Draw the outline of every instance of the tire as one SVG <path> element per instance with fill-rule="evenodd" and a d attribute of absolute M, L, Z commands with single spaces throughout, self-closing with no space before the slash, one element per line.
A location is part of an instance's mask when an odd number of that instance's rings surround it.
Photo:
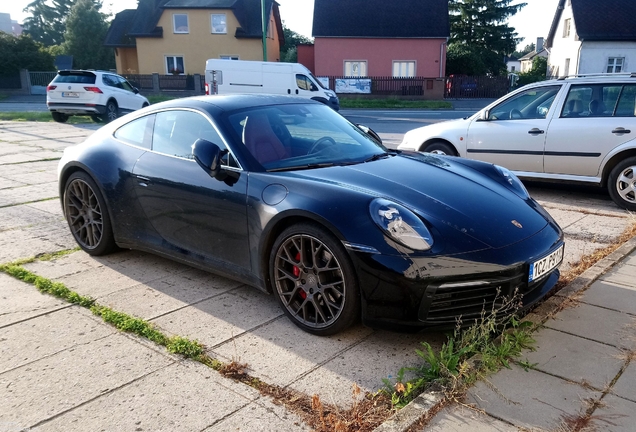
<path fill-rule="evenodd" d="M 351 326 L 360 316 L 360 296 L 354 268 L 342 244 L 330 233 L 320 226 L 310 223 L 299 223 L 284 230 L 277 238 L 272 248 L 269 262 L 270 278 L 274 294 L 285 313 L 293 323 L 305 331 L 317 335 L 323 336 L 335 334 Z"/>
<path fill-rule="evenodd" d="M 457 153 L 454 148 L 450 145 L 444 142 L 440 141 L 435 141 L 425 147 L 424 151 L 430 153 L 444 155 L 457 156 Z"/>
<path fill-rule="evenodd" d="M 111 223 L 106 203 L 98 187 L 87 173 L 79 171 L 72 174 L 65 183 L 63 202 L 64 213 L 71 232 L 79 246 L 88 254 L 96 256 L 108 254 L 116 249 Z"/>
<path fill-rule="evenodd" d="M 631 211 L 636 211 L 636 157 L 631 157 L 622 161 L 615 166 L 610 173 L 607 185 L 609 194 L 612 199 L 618 206 Z"/>
<path fill-rule="evenodd" d="M 69 116 L 65 114 L 57 112 L 51 112 L 53 120 L 56 122 L 60 123 L 64 123 L 68 121 Z"/>
<path fill-rule="evenodd" d="M 117 104 L 113 101 L 112 100 L 107 103 L 105 112 L 101 117 L 104 123 L 108 123 L 112 121 L 113 121 L 119 117 L 118 108 Z"/>

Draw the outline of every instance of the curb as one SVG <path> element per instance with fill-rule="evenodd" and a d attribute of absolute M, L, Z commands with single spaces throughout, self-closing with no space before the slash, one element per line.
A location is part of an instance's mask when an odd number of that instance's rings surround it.
<path fill-rule="evenodd" d="M 636 237 L 633 237 L 613 252 L 589 268 L 567 285 L 524 317 L 524 321 L 531 321 L 537 327 L 543 324 L 562 308 L 564 302 L 586 289 L 600 277 L 616 265 L 636 249 Z M 373 432 L 405 432 L 417 423 L 420 419 L 434 416 L 438 407 L 444 404 L 446 400 L 441 391 L 421 394 L 375 429 Z"/>

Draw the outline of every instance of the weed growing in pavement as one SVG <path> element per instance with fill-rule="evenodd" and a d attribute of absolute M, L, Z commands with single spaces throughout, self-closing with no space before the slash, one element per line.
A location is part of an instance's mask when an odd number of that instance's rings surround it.
<path fill-rule="evenodd" d="M 424 349 L 415 351 L 424 362 L 420 367 L 400 368 L 395 384 L 384 378 L 385 387 L 383 391 L 389 395 L 393 406 L 400 408 L 404 406 L 428 388 L 441 387 L 446 394 L 455 394 L 479 378 L 502 367 L 510 367 L 509 360 L 519 356 L 523 349 L 532 349 L 532 323 L 520 321 L 513 313 L 520 307 L 519 295 L 515 295 L 512 299 L 505 299 L 500 303 L 495 303 L 490 311 L 483 310 L 479 318 L 467 328 L 462 328 L 462 322 L 458 322 L 454 332 L 437 353 L 428 342 L 421 342 Z M 407 373 L 414 374 L 415 378 L 405 379 Z"/>

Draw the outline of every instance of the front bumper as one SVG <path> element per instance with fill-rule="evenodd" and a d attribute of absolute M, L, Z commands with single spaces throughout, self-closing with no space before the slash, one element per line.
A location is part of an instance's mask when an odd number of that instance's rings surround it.
<path fill-rule="evenodd" d="M 93 114 L 98 115 L 102 115 L 106 113 L 106 107 L 102 105 L 91 104 L 71 103 L 61 103 L 47 102 L 47 106 L 50 112 L 59 112 L 64 114 L 73 115 L 88 115 Z"/>
<path fill-rule="evenodd" d="M 504 301 L 517 295 L 520 301 L 518 312 L 526 310 L 538 302 L 554 288 L 559 278 L 558 266 L 534 282 L 527 283 L 530 264 L 559 248 L 563 243 L 562 233 L 557 226 L 550 224 L 540 232 L 518 243 L 498 249 L 492 249 L 452 256 L 433 256 L 421 257 L 397 256 L 350 251 L 358 275 L 363 305 L 362 316 L 364 323 L 373 327 L 422 328 L 446 329 L 455 327 L 460 317 L 463 325 L 469 325 L 481 317 L 482 311 L 487 314 L 501 305 Z"/>

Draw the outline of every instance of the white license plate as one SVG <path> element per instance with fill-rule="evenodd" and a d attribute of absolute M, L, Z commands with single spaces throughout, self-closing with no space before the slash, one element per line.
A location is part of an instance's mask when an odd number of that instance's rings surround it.
<path fill-rule="evenodd" d="M 564 245 L 561 245 L 558 249 L 553 252 L 545 257 L 535 262 L 530 266 L 529 275 L 528 281 L 531 282 L 538 279 L 542 276 L 549 272 L 556 267 L 561 263 L 563 259 L 564 249 Z"/>
<path fill-rule="evenodd" d="M 62 97 L 66 97 L 77 98 L 79 97 L 79 93 L 75 92 L 63 92 L 62 95 Z"/>

